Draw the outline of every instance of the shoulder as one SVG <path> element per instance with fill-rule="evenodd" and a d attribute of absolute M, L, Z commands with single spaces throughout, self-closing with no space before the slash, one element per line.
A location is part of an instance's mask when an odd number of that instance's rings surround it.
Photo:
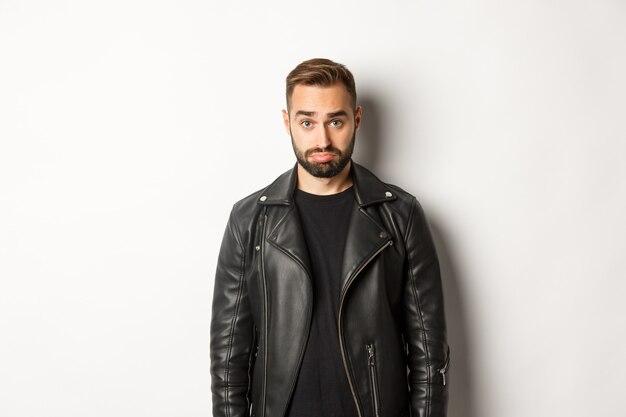
<path fill-rule="evenodd" d="M 288 183 L 290 178 L 293 174 L 293 169 L 289 169 L 279 176 L 266 186 L 253 192 L 237 201 L 233 204 L 229 221 L 235 224 L 238 229 L 243 230 L 247 228 L 262 212 L 265 204 L 274 197 L 267 197 L 273 195 L 272 190 L 279 188 L 285 188 L 282 183 Z"/>
<path fill-rule="evenodd" d="M 397 198 L 398 204 L 402 206 L 410 206 L 417 202 L 417 198 L 412 194 L 401 187 L 395 184 L 389 183 L 385 183 L 388 188 L 392 189 Z"/>
<path fill-rule="evenodd" d="M 401 220 L 402 228 L 405 232 L 417 223 L 422 224 L 426 222 L 425 214 L 421 205 L 416 196 L 408 192 L 402 188 L 394 184 L 386 184 L 391 189 L 392 189 L 397 198 L 393 203 L 389 205 L 389 210 L 395 213 L 396 217 Z"/>
<path fill-rule="evenodd" d="M 265 188 L 261 188 L 235 202 L 232 207 L 232 217 L 238 218 L 245 217 L 259 208 L 258 202 Z"/>
<path fill-rule="evenodd" d="M 373 173 L 361 166 L 358 166 L 359 175 L 362 179 L 367 177 L 367 181 L 363 181 L 367 186 L 377 190 L 375 194 L 380 194 L 380 190 L 385 189 L 392 197 L 384 201 L 379 200 L 382 214 L 393 222 L 402 234 L 406 234 L 408 230 L 416 227 L 423 228 L 427 223 L 423 208 L 417 197 L 398 185 L 382 181 Z"/>
<path fill-rule="evenodd" d="M 418 204 L 415 196 L 401 187 L 395 184 L 383 181 L 377 176 L 366 168 L 356 163 L 354 165 L 354 172 L 357 176 L 359 185 L 363 188 L 362 193 L 365 198 L 375 203 L 382 202 L 389 209 L 395 210 L 400 212 L 409 213 L 414 205 Z M 385 199 L 379 197 L 383 195 L 388 198 Z"/>

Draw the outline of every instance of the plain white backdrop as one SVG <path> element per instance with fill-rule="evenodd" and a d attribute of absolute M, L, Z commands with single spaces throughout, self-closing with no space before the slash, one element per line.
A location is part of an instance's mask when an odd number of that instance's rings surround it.
<path fill-rule="evenodd" d="M 208 344 L 211 296 L 217 251 L 232 203 L 265 185 L 295 162 L 279 113 L 284 106 L 284 77 L 299 61 L 325 56 L 347 65 L 355 74 L 364 116 L 354 159 L 416 195 L 427 212 L 441 258 L 452 349 L 450 417 L 577 417 L 626 415 L 623 392 L 626 382 L 626 283 L 626 2 L 621 0 L 571 1 L 413 1 L 223 2 L 191 0 L 34 1 L 0 0 L 0 417 L 210 416 Z"/>

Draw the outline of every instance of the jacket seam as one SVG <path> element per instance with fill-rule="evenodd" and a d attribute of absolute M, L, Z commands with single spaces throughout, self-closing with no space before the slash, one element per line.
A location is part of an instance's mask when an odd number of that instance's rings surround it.
<path fill-rule="evenodd" d="M 423 319 L 423 314 L 419 297 L 419 293 L 415 283 L 415 277 L 413 273 L 413 264 L 409 250 L 407 256 L 410 277 L 411 281 L 411 287 L 418 311 L 418 314 L 420 322 L 422 337 L 426 359 L 427 381 L 426 411 L 425 416 L 430 415 L 431 390 L 430 353 L 428 349 L 427 337 Z M 414 214 L 417 208 L 417 200 L 414 198 L 407 226 L 407 240 L 409 232 L 413 226 Z M 408 246 L 408 241 L 405 241 L 405 245 Z"/>
<path fill-rule="evenodd" d="M 239 282 L 235 307 L 231 321 L 231 328 L 230 332 L 226 358 L 224 381 L 225 380 L 224 390 L 225 398 L 225 407 L 226 415 L 230 417 L 229 389 L 230 387 L 229 377 L 230 373 L 230 359 L 232 352 L 232 348 L 236 321 L 239 311 L 241 297 L 243 286 L 243 278 L 245 274 L 245 249 L 241 243 L 240 232 L 238 228 L 237 223 L 233 221 L 234 235 L 239 245 L 242 252 L 240 267 Z"/>

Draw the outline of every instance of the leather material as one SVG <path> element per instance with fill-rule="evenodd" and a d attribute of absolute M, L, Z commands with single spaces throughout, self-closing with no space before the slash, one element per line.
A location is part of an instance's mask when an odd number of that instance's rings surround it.
<path fill-rule="evenodd" d="M 351 169 L 356 201 L 349 225 L 341 276 L 342 281 L 338 328 L 343 362 L 360 417 L 390 417 L 410 415 L 414 417 L 446 417 L 448 387 L 445 380 L 449 359 L 439 266 L 435 249 L 423 211 L 415 198 L 398 187 L 382 182 L 362 166 L 352 162 Z M 297 376 L 308 336 L 313 302 L 310 260 L 293 197 L 298 172 L 295 167 L 279 177 L 267 187 L 234 204 L 224 235 L 217 264 L 212 311 L 210 345 L 213 409 L 213 416 L 236 417 L 245 416 L 274 417 L 284 416 Z"/>

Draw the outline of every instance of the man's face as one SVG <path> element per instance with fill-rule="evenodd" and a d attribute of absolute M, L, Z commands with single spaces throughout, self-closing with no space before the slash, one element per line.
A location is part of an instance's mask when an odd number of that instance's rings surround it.
<path fill-rule="evenodd" d="M 283 117 L 285 126 L 291 137 L 294 151 L 299 164 L 312 176 L 323 178 L 330 178 L 336 176 L 344 169 L 351 158 L 354 146 L 356 133 L 360 125 L 361 115 L 361 106 L 354 110 L 352 101 L 345 87 L 341 83 L 326 87 L 303 85 L 296 85 L 292 93 L 289 113 L 283 109 Z"/>

